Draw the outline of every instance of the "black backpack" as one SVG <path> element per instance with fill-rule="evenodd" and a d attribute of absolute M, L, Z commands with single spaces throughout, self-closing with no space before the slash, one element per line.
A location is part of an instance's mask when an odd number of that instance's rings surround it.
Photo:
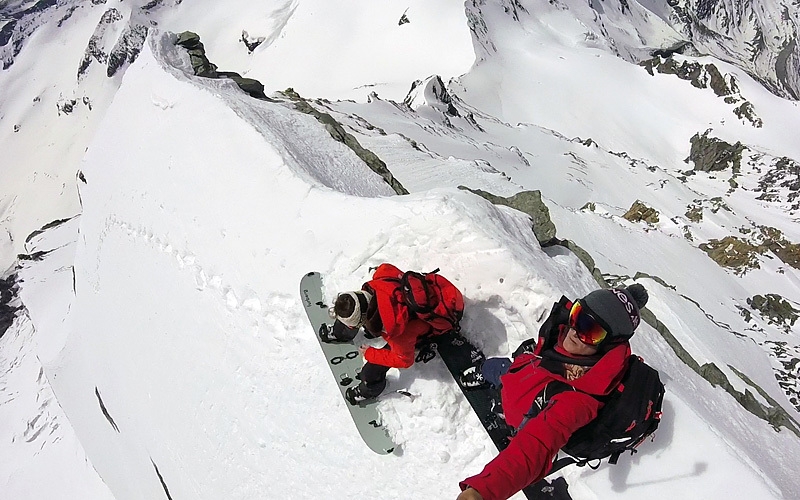
<path fill-rule="evenodd" d="M 648 365 L 639 356 L 631 356 L 629 366 L 618 388 L 610 395 L 600 398 L 605 404 L 599 412 L 597 418 L 574 433 L 562 450 L 567 456 L 555 461 L 550 474 L 572 463 L 582 466 L 587 465 L 591 461 L 609 458 L 609 463 L 616 464 L 619 457 L 623 452 L 630 450 L 632 454 L 636 452 L 636 447 L 656 430 L 660 422 L 662 405 L 665 389 L 657 371 Z M 518 430 L 545 407 L 552 396 L 565 390 L 575 390 L 570 386 L 559 381 L 548 385 L 535 400 L 530 412 L 525 417 Z"/>

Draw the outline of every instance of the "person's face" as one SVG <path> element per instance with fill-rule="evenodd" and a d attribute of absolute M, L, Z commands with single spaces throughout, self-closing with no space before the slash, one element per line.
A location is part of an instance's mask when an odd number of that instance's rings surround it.
<path fill-rule="evenodd" d="M 563 342 L 564 349 L 571 354 L 584 356 L 596 354 L 598 350 L 597 347 L 585 344 L 578 338 L 577 333 L 574 328 L 569 328 L 566 336 Z"/>

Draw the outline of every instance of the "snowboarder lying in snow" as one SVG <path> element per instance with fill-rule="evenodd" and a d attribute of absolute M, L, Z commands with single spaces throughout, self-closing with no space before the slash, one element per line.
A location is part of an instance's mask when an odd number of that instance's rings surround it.
<path fill-rule="evenodd" d="M 421 337 L 438 333 L 435 328 L 439 321 L 452 329 L 459 316 L 452 322 L 438 316 L 429 318 L 425 322 L 419 315 L 411 313 L 408 297 L 403 296 L 403 281 L 406 275 L 393 265 L 384 263 L 377 267 L 372 280 L 363 284 L 361 290 L 342 293 L 337 297 L 333 310 L 336 319 L 332 329 L 320 333 L 323 342 L 352 341 L 360 327 L 364 326 L 366 338 L 382 337 L 388 343 L 380 349 L 362 345 L 360 349 L 366 362 L 360 373 L 361 384 L 346 391 L 346 398 L 350 404 L 355 405 L 363 401 L 377 397 L 386 388 L 386 374 L 391 367 L 403 369 L 414 364 L 416 346 Z M 437 288 L 443 303 L 452 303 L 463 309 L 460 293 L 434 272 L 426 275 L 416 274 L 423 279 L 430 279 L 436 283 L 427 285 Z M 441 286 L 446 287 L 447 293 L 443 296 Z M 459 297 L 448 300 L 452 293 Z"/>
<path fill-rule="evenodd" d="M 503 500 L 546 476 L 558 451 L 564 446 L 574 432 L 595 419 L 602 404 L 596 397 L 610 394 L 618 385 L 624 373 L 631 353 L 629 341 L 640 322 L 639 309 L 647 303 L 648 295 L 643 285 L 635 284 L 623 289 L 597 290 L 571 304 L 565 296 L 553 306 L 552 312 L 539 331 L 539 338 L 526 341 L 515 351 L 513 361 L 506 358 L 489 358 L 480 366 L 467 369 L 462 376 L 462 385 L 476 387 L 489 383 L 500 388 L 503 414 L 507 423 L 518 431 L 504 450 L 484 467 L 482 472 L 461 482 L 462 492 L 456 500 Z M 547 387 L 560 389 L 534 418 L 527 418 L 536 397 Z"/>

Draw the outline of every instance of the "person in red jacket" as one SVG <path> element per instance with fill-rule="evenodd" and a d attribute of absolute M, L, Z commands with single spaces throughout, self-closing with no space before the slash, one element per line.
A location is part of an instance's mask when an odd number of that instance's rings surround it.
<path fill-rule="evenodd" d="M 360 350 L 366 362 L 360 373 L 360 384 L 347 390 L 345 396 L 349 403 L 353 405 L 377 397 L 386 388 L 386 374 L 390 368 L 404 369 L 412 366 L 415 360 L 415 351 L 418 340 L 431 332 L 431 327 L 427 322 L 410 316 L 406 306 L 399 303 L 395 292 L 399 284 L 395 280 L 404 274 L 391 264 L 382 264 L 376 270 L 371 280 L 363 284 L 361 290 L 339 294 L 332 309 L 336 319 L 332 329 L 321 331 L 321 339 L 326 342 L 351 341 L 356 335 L 360 327 L 364 328 L 366 337 L 371 338 L 383 337 L 387 344 L 379 349 L 365 345 L 360 346 Z"/>
<path fill-rule="evenodd" d="M 572 303 L 565 296 L 554 305 L 550 315 L 541 328 L 535 344 L 532 339 L 525 342 L 515 351 L 513 362 L 505 358 L 488 358 L 478 369 L 468 369 L 462 376 L 462 383 L 473 387 L 488 383 L 500 388 L 503 417 L 517 431 L 507 447 L 485 466 L 482 472 L 460 482 L 462 492 L 456 500 L 503 500 L 547 476 L 558 451 L 565 445 L 573 433 L 593 420 L 602 406 L 598 398 L 610 394 L 618 385 L 627 367 L 631 351 L 628 342 L 640 322 L 640 308 L 647 303 L 648 295 L 643 285 L 635 284 L 625 288 L 597 290 Z M 540 412 L 532 418 L 528 417 L 536 398 L 541 395 L 547 400 Z"/>

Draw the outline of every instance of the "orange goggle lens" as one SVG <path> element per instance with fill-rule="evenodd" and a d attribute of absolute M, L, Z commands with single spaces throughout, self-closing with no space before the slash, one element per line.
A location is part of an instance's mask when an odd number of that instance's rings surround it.
<path fill-rule="evenodd" d="M 576 332 L 579 339 L 584 343 L 588 345 L 595 346 L 599 345 L 607 336 L 607 332 L 586 309 L 579 301 L 576 301 L 570 311 L 569 318 L 569 324 Z"/>

